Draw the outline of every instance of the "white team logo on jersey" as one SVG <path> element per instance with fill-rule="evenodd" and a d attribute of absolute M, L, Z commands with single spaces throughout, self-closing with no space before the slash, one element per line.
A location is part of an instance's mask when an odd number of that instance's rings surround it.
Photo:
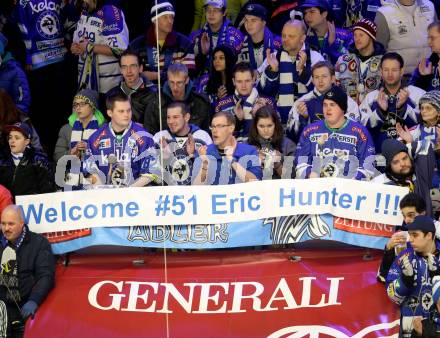
<path fill-rule="evenodd" d="M 49 39 L 54 37 L 58 35 L 59 31 L 59 26 L 60 28 L 58 17 L 51 12 L 47 11 L 44 11 L 39 17 L 37 23 L 37 29 L 40 35 L 44 36 L 44 37 Z"/>
<path fill-rule="evenodd" d="M 173 177 L 175 181 L 179 182 L 183 182 L 188 179 L 188 178 L 190 174 L 190 170 L 186 157 L 182 158 L 178 158 L 173 162 L 171 170 L 172 177 Z"/>

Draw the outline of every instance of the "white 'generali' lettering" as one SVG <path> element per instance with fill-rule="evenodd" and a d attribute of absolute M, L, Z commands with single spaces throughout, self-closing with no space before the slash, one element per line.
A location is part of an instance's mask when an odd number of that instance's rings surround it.
<path fill-rule="evenodd" d="M 88 300 L 91 306 L 104 311 L 112 310 L 121 311 L 159 313 L 173 313 L 174 309 L 170 308 L 170 304 L 179 304 L 182 309 L 188 313 L 202 314 L 221 313 L 241 313 L 251 311 L 277 311 L 281 309 L 288 310 L 303 308 L 324 307 L 342 304 L 338 300 L 339 283 L 345 278 L 341 277 L 325 278 L 328 284 L 328 293 L 322 293 L 322 285 L 324 281 L 319 282 L 320 288 L 313 288 L 313 284 L 318 284 L 315 277 L 303 277 L 297 279 L 298 283 L 294 285 L 289 285 L 285 278 L 281 278 L 271 293 L 271 297 L 267 301 L 267 293 L 262 297 L 266 287 L 262 283 L 251 281 L 226 283 L 184 283 L 179 290 L 173 283 L 166 283 L 131 281 L 121 281 L 117 282 L 109 280 L 100 281 L 91 287 L 88 296 Z M 301 296 L 295 298 L 292 290 L 301 290 Z M 250 304 L 250 300 L 252 304 L 252 310 L 244 306 Z M 228 295 L 232 295 L 232 300 Z"/>

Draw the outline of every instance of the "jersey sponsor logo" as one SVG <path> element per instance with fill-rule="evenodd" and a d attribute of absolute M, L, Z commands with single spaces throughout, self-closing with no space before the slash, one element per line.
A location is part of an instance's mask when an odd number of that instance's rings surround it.
<path fill-rule="evenodd" d="M 56 14 L 50 11 L 45 11 L 38 17 L 36 27 L 39 34 L 44 37 L 48 39 L 52 38 L 59 35 L 60 29 L 60 25 L 58 17 Z"/>
<path fill-rule="evenodd" d="M 377 12 L 377 11 L 379 7 L 380 6 L 368 5 L 367 7 L 367 11 L 372 12 Z"/>
<path fill-rule="evenodd" d="M 303 133 L 304 136 L 307 137 L 307 135 L 313 132 L 314 131 L 319 129 L 319 126 L 317 125 L 311 125 L 307 127 L 306 127 Z"/>
<path fill-rule="evenodd" d="M 315 133 L 310 135 L 309 140 L 314 143 L 323 143 L 327 141 L 328 139 L 328 133 Z"/>
<path fill-rule="evenodd" d="M 84 27 L 83 30 L 82 30 L 78 32 L 78 36 L 80 39 L 83 38 L 88 40 L 92 43 L 94 43 L 96 38 L 96 33 L 94 32 L 88 32 L 86 27 Z"/>
<path fill-rule="evenodd" d="M 117 33 L 121 31 L 121 29 L 118 24 L 119 23 L 112 23 L 114 24 L 106 25 L 103 28 L 103 32 L 109 33 L 107 32 Z"/>
<path fill-rule="evenodd" d="M 420 7 L 420 11 L 421 13 L 430 12 L 430 8 L 427 6 L 423 5 L 421 6 Z"/>
<path fill-rule="evenodd" d="M 30 1 L 24 2 L 20 2 L 25 5 L 26 5 L 28 2 L 30 6 L 33 13 L 39 13 L 45 11 L 50 11 L 59 13 L 60 9 L 60 5 L 55 3 L 56 2 L 44 0 L 44 2 L 42 1 L 36 4 L 34 4 Z"/>
<path fill-rule="evenodd" d="M 100 28 L 101 26 L 102 21 L 100 20 L 92 19 L 89 21 L 89 25 L 92 27 L 96 27 Z"/>
<path fill-rule="evenodd" d="M 342 60 L 346 62 L 350 62 L 348 61 L 352 60 L 352 58 L 350 54 L 347 54 L 343 56 Z"/>
<path fill-rule="evenodd" d="M 346 149 L 332 148 L 323 147 L 318 144 L 316 146 L 316 154 L 321 157 L 331 157 L 335 156 L 339 159 L 346 160 L 348 160 L 350 154 L 349 150 Z"/>
<path fill-rule="evenodd" d="M 353 145 L 356 145 L 357 141 L 357 137 L 353 135 L 349 135 L 337 133 L 333 133 L 330 137 L 331 139 L 335 139 L 339 142 L 341 143 L 345 143 Z"/>
<path fill-rule="evenodd" d="M 99 159 L 100 165 L 106 166 L 110 164 L 109 163 L 108 159 L 110 155 L 112 155 L 116 157 L 116 164 L 120 165 L 124 163 L 131 163 L 131 154 L 129 153 L 124 152 L 119 149 L 116 149 L 115 154 L 107 154 L 102 150 L 101 149 Z"/>
<path fill-rule="evenodd" d="M 62 38 L 57 38 L 57 39 L 38 41 L 36 41 L 36 45 L 39 50 L 42 50 L 51 48 L 55 48 L 64 47 L 64 43 Z"/>
<path fill-rule="evenodd" d="M 111 142 L 109 138 L 105 138 L 107 139 L 101 139 L 99 142 L 99 149 L 103 149 L 110 148 L 111 146 Z"/>

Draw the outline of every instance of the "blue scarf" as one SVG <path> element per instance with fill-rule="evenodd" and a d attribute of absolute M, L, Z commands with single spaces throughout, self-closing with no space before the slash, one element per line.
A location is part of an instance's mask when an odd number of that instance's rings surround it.
<path fill-rule="evenodd" d="M 83 126 L 81 122 L 77 117 L 76 113 L 72 114 L 69 118 L 69 124 L 71 125 L 72 129 L 70 144 L 70 150 L 80 141 L 87 141 L 90 136 L 105 122 L 105 120 L 101 113 L 97 110 L 94 111 L 92 119 L 89 122 L 85 128 Z"/>
<path fill-rule="evenodd" d="M 257 69 L 258 67 L 255 57 L 254 49 L 252 39 L 249 34 L 247 34 L 244 42 L 242 48 L 242 53 L 246 53 L 246 51 L 247 51 L 249 58 L 249 62 L 251 66 L 253 69 Z M 266 27 L 264 29 L 264 40 L 263 45 L 264 43 L 263 52 L 263 60 L 265 60 L 266 56 L 266 50 L 270 48 L 270 53 L 273 53 L 276 49 L 274 45 L 274 37 L 271 31 Z"/>
<path fill-rule="evenodd" d="M 216 46 L 214 46 L 213 39 L 214 32 L 212 32 L 211 28 L 210 28 L 208 23 L 205 23 L 205 24 L 202 29 L 200 36 L 199 42 L 198 43 L 200 52 L 202 50 L 201 45 L 201 38 L 205 32 L 208 34 L 210 41 L 210 47 L 208 55 L 211 55 L 214 48 L 218 45 L 229 45 L 230 37 L 229 31 L 228 28 L 230 25 L 230 21 L 226 19 L 224 19 L 223 23 L 219 31 L 218 32 L 218 38 Z"/>
<path fill-rule="evenodd" d="M 220 29 L 218 32 L 218 37 L 216 46 L 214 46 L 213 39 L 214 31 L 213 33 L 207 22 L 201 30 L 199 37 L 198 48 L 200 53 L 202 49 L 201 44 L 202 35 L 206 32 L 208 35 L 210 43 L 209 51 L 207 55 L 206 63 L 205 65 L 206 69 L 210 69 L 211 64 L 212 60 L 212 55 L 213 49 L 217 46 L 223 45 L 227 45 L 231 47 L 235 50 L 235 46 L 232 46 L 230 42 L 230 35 L 229 31 L 230 21 L 225 18 Z"/>
<path fill-rule="evenodd" d="M 4 249 L 8 245 L 16 251 L 20 248 L 22 244 L 27 233 L 28 229 L 27 225 L 25 224 L 23 227 L 22 233 L 20 235 L 16 240 L 14 243 L 10 243 L 4 236 L 3 234 L 1 237 L 1 243 Z"/>

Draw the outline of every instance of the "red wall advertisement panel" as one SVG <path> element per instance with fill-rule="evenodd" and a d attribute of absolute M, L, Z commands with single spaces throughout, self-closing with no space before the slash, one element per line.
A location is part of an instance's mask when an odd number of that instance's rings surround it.
<path fill-rule="evenodd" d="M 390 337 L 398 333 L 399 308 L 388 300 L 384 285 L 378 283 L 375 278 L 381 255 L 381 251 L 373 251 L 369 260 L 364 258 L 366 251 L 361 249 L 344 249 L 322 250 L 305 250 L 272 252 L 268 251 L 244 251 L 180 252 L 167 255 L 165 270 L 163 254 L 86 256 L 74 257 L 68 267 L 58 266 L 56 287 L 38 311 L 34 319 L 27 322 L 26 337 L 201 337 L 342 337 Z M 138 265 L 132 263 L 143 259 L 144 264 Z"/>

